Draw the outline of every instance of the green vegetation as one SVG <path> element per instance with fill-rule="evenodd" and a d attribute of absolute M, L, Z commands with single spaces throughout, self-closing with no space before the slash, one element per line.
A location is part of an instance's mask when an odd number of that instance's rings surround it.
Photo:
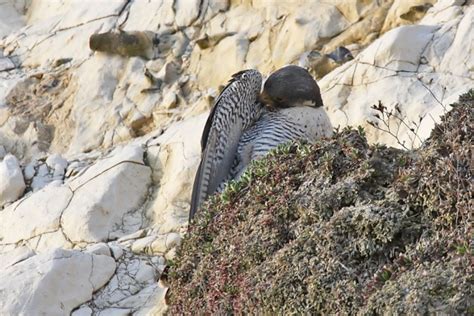
<path fill-rule="evenodd" d="M 474 91 L 469 91 L 453 108 L 436 127 L 420 149 L 409 151 L 394 149 L 382 145 L 368 146 L 363 130 L 344 129 L 332 138 L 313 145 L 293 144 L 280 147 L 263 160 L 255 162 L 239 182 L 231 183 L 223 194 L 212 198 L 197 215 L 169 271 L 171 314 L 218 314 L 237 313 L 266 314 L 425 314 L 429 313 L 468 314 L 473 312 L 472 227 L 470 223 L 474 188 L 472 178 L 473 159 Z"/>

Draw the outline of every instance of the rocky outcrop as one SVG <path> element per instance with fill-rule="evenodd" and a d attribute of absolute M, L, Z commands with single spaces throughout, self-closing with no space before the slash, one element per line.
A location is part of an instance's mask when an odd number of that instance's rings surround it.
<path fill-rule="evenodd" d="M 302 64 L 319 77 L 325 105 L 334 126 L 364 124 L 369 142 L 379 142 L 400 147 L 419 146 L 454 99 L 471 87 L 474 79 L 472 69 L 472 1 L 352 1 L 298 1 L 294 3 L 214 0 L 196 1 L 81 1 L 5 0 L 0 6 L 0 263 L 10 271 L 43 264 L 57 266 L 69 256 L 76 258 L 106 257 L 107 267 L 116 266 L 115 272 L 100 282 L 70 301 L 66 293 L 50 304 L 52 313 L 72 312 L 76 315 L 161 312 L 165 306 L 162 301 L 165 289 L 156 283 L 168 260 L 173 258 L 187 225 L 190 192 L 200 155 L 200 136 L 209 109 L 222 87 L 234 72 L 247 68 L 256 68 L 266 75 L 285 64 Z M 393 115 L 389 121 L 390 133 L 381 132 L 386 126 L 370 125 L 367 120 L 377 121 L 373 107 L 380 100 Z M 8 283 L 14 294 L 23 291 L 13 273 L 0 275 L 0 284 Z M 0 309 L 0 314 L 28 313 L 8 298 Z M 82 285 L 82 281 L 58 278 L 50 288 L 67 289 Z M 331 53 L 341 46 L 348 47 L 354 59 L 331 59 Z M 31 291 L 38 291 L 45 283 L 31 274 Z M 19 296 L 19 304 L 42 310 L 41 305 L 28 305 L 26 295 Z M 98 34 L 106 34 L 113 46 L 104 48 Z"/>
<path fill-rule="evenodd" d="M 20 157 L 30 157 L 42 151 L 78 153 L 98 148 L 107 148 L 168 125 L 179 117 L 198 114 L 210 106 L 202 103 L 209 95 L 208 88 L 218 89 L 234 73 L 242 69 L 255 67 L 267 74 L 288 63 L 297 63 L 299 59 L 312 52 L 324 55 L 344 44 L 356 55 L 382 33 L 402 24 L 415 23 L 433 26 L 428 30 L 422 27 L 397 31 L 374 43 L 362 57 L 340 69 L 323 82 L 326 104 L 334 120 L 342 126 L 363 123 L 372 115 L 366 111 L 354 118 L 345 107 L 349 92 L 331 88 L 337 83 L 345 89 L 361 90 L 364 95 L 379 97 L 379 93 L 394 83 L 382 79 L 388 76 L 405 81 L 403 91 L 408 84 L 407 71 L 428 87 L 409 85 L 421 95 L 412 102 L 424 101 L 434 105 L 408 112 L 431 114 L 436 121 L 439 114 L 434 97 L 444 104 L 450 104 L 467 84 L 472 84 L 472 77 L 465 73 L 469 67 L 471 48 L 465 46 L 472 40 L 469 30 L 472 11 L 463 1 L 448 2 L 418 1 L 413 5 L 400 1 L 387 1 L 365 4 L 354 1 L 342 1 L 331 4 L 321 2 L 302 2 L 300 6 L 282 5 L 277 1 L 261 6 L 244 3 L 230 6 L 224 1 L 195 2 L 190 6 L 165 2 L 146 4 L 136 1 L 116 1 L 112 4 L 94 5 L 94 10 L 89 10 L 81 3 L 56 4 L 54 8 L 36 0 L 29 8 L 28 27 L 6 37 L 0 45 L 8 59 L 3 62 L 10 70 L 12 61 L 16 67 L 8 73 L 7 98 L 0 103 L 9 106 L 1 110 L 0 134 L 5 136 L 7 149 Z M 140 58 L 126 58 L 88 50 L 90 38 L 107 32 L 112 36 L 110 49 L 120 49 L 124 34 L 144 35 L 147 48 L 139 54 L 155 58 L 148 62 Z M 451 45 L 450 54 L 460 54 L 468 59 L 463 71 L 448 72 L 450 57 L 442 59 Z M 400 55 L 399 41 L 406 37 L 421 39 L 417 49 L 403 49 L 404 55 Z M 169 109 L 171 92 L 177 94 L 176 108 Z M 375 133 L 368 138 L 373 141 L 382 136 Z M 353 108 L 359 110 L 359 102 L 356 97 Z M 423 138 L 433 125 L 427 124 Z M 405 70 L 402 63 L 414 65 Z M 393 100 L 404 101 L 399 94 Z M 23 95 L 30 95 L 26 104 Z M 387 138 L 383 142 L 397 143 Z M 427 93 L 435 95 L 431 101 Z M 405 129 L 400 134 L 409 134 Z"/>
<path fill-rule="evenodd" d="M 162 310 L 165 289 L 156 283 L 165 266 L 165 260 L 173 257 L 176 247 L 181 241 L 180 228 L 187 223 L 187 202 L 194 171 L 199 158 L 199 133 L 195 133 L 194 129 L 202 130 L 206 116 L 201 115 L 179 123 L 162 134 L 158 131 L 125 146 L 121 146 L 102 154 L 97 153 L 82 154 L 67 159 L 55 154 L 33 161 L 24 168 L 26 193 L 20 200 L 9 204 L 0 211 L 0 261 L 13 269 L 21 262 L 27 259 L 49 254 L 59 248 L 72 249 L 107 257 L 118 269 L 112 270 L 109 283 L 92 296 L 92 290 L 85 298 L 79 297 L 60 311 L 45 309 L 48 313 L 67 313 L 73 308 L 79 308 L 73 313 L 79 315 L 99 312 L 129 312 L 140 311 L 144 313 Z M 25 310 L 11 305 L 16 294 L 16 290 L 1 308 L 4 313 L 13 314 L 36 308 L 43 310 L 39 302 L 35 302 Z M 82 284 L 59 278 L 51 287 L 58 288 Z M 0 275 L 0 282 L 14 286 L 14 281 L 5 275 Z M 16 159 L 17 169 L 7 168 L 9 174 L 16 170 L 23 182 L 22 171 Z M 62 261 L 60 257 L 54 256 L 49 260 L 55 265 Z M 41 291 L 44 284 L 40 282 L 37 288 L 32 286 L 32 291 Z M 5 164 L 15 157 L 8 154 L 4 160 Z M 33 260 L 31 265 L 40 264 Z M 75 294 L 71 287 L 70 294 Z"/>
<path fill-rule="evenodd" d="M 46 254 L 35 255 L 6 267 L 0 271 L 0 293 L 2 297 L 0 308 L 4 314 L 33 314 L 37 313 L 63 315 L 68 314 L 81 303 L 91 299 L 92 293 L 102 287 L 114 273 L 116 267 L 115 262 L 110 256 L 90 254 L 85 252 L 57 249 Z"/>
<path fill-rule="evenodd" d="M 327 106 L 331 120 L 343 126 L 354 126 L 361 125 L 366 127 L 369 141 L 376 141 L 396 146 L 403 144 L 409 148 L 417 147 L 429 134 L 441 114 L 449 110 L 449 105 L 453 102 L 473 84 L 474 76 L 472 71 L 473 63 L 471 43 L 474 37 L 469 30 L 473 27 L 474 7 L 470 7 L 464 12 L 440 3 L 435 5 L 417 25 L 405 26 L 390 30 L 371 44 L 352 61 L 335 70 L 320 81 L 323 98 Z M 389 120 L 391 132 L 397 134 L 398 140 L 389 133 L 371 128 L 367 122 L 373 120 L 373 111 L 369 105 L 377 104 L 380 99 L 390 111 L 397 107 L 401 110 L 400 115 L 409 124 L 405 125 L 394 117 Z M 440 19 L 434 18 L 444 14 L 448 15 Z"/>
<path fill-rule="evenodd" d="M 10 154 L 5 156 L 0 164 L 0 207 L 10 202 L 16 201 L 23 193 L 25 188 L 25 184 L 21 168 L 16 157 Z"/>

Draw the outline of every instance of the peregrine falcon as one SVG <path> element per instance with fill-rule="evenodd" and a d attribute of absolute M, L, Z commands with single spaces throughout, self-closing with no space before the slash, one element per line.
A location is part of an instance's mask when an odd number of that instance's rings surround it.
<path fill-rule="evenodd" d="M 251 161 L 260 158 L 280 144 L 299 139 L 313 142 L 322 137 L 326 137 L 332 135 L 332 126 L 326 113 L 323 108 L 323 104 L 318 85 L 311 75 L 303 68 L 291 65 L 282 68 L 273 73 L 265 82 L 262 93 L 260 93 L 262 82 L 262 76 L 257 70 L 246 70 L 235 74 L 217 99 L 205 125 L 201 141 L 202 151 L 201 161 L 194 181 L 189 218 L 191 221 L 200 206 L 207 197 L 222 190 L 226 182 L 233 179 L 238 179 Z"/>

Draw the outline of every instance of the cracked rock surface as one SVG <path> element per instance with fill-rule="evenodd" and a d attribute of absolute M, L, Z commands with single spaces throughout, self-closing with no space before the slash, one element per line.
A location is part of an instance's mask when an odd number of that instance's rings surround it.
<path fill-rule="evenodd" d="M 47 253 L 33 256 L 25 260 L 6 267 L 0 271 L 0 293 L 2 297 L 0 308 L 4 314 L 46 314 L 51 315 L 68 314 L 79 304 L 90 299 L 93 293 L 104 285 L 114 273 L 116 262 L 109 256 L 89 254 L 83 252 L 59 249 L 55 249 Z M 74 287 L 74 291 L 69 290 Z"/>
<path fill-rule="evenodd" d="M 25 188 L 25 184 L 24 180 L 20 166 L 16 157 L 10 154 L 7 154 L 0 163 L 0 207 L 4 205 L 9 202 L 15 201 L 17 199 L 22 195 Z"/>
<path fill-rule="evenodd" d="M 164 299 L 166 290 L 158 281 L 168 261 L 173 258 L 187 227 L 190 194 L 201 151 L 200 139 L 209 109 L 232 74 L 243 69 L 256 68 L 266 75 L 287 64 L 300 64 L 322 77 L 319 82 L 326 109 L 334 126 L 363 125 L 369 141 L 395 146 L 416 147 L 428 136 L 434 124 L 455 99 L 474 85 L 473 35 L 474 7 L 471 0 L 361 1 L 352 0 L 283 2 L 278 0 L 260 1 L 203 0 L 149 1 L 129 0 L 95 1 L 0 0 L 0 297 L 0 314 L 11 315 L 37 313 L 87 315 L 137 315 L 160 314 L 166 310 Z M 146 58 L 113 53 L 123 51 L 122 43 L 111 41 L 111 50 L 91 51 L 89 41 L 92 34 L 112 34 L 111 38 L 125 38 L 124 34 L 145 37 Z M 389 110 L 398 109 L 409 124 L 404 125 L 394 119 L 390 123 L 396 137 L 383 133 L 366 122 L 375 118 L 372 106 L 380 100 Z M 339 46 L 348 47 L 355 59 L 322 71 L 318 61 Z"/>
<path fill-rule="evenodd" d="M 371 128 L 366 122 L 372 120 L 373 111 L 370 106 L 381 100 L 390 111 L 399 106 L 402 116 L 408 124 L 404 125 L 392 119 L 392 130 L 396 129 L 401 142 L 409 148 L 417 147 L 429 134 L 441 115 L 450 110 L 449 105 L 457 100 L 458 96 L 467 91 L 474 83 L 474 49 L 472 45 L 474 35 L 467 31 L 474 26 L 474 7 L 454 5 L 446 8 L 446 1 L 441 1 L 430 8 L 418 25 L 402 26 L 389 31 L 372 43 L 353 60 L 330 73 L 320 81 L 323 99 L 328 109 L 328 114 L 333 122 L 337 122 L 342 126 L 350 125 L 354 126 L 361 125 L 367 127 L 369 141 L 378 142 L 399 146 L 392 136 Z M 449 22 L 444 16 L 449 11 Z M 417 130 L 416 136 L 410 129 Z M 436 19 L 443 16 L 442 20 Z"/>

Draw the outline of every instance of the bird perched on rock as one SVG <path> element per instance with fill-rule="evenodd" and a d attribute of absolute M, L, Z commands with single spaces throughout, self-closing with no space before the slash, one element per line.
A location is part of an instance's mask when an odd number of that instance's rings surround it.
<path fill-rule="evenodd" d="M 353 56 L 349 50 L 342 46 L 340 46 L 328 54 L 322 54 L 317 51 L 311 51 L 306 53 L 301 56 L 298 62 L 300 67 L 301 66 L 306 68 L 318 79 L 323 77 L 334 69 L 348 61 L 352 60 Z"/>
<path fill-rule="evenodd" d="M 332 126 L 324 109 L 319 87 L 311 75 L 303 68 L 294 65 L 284 67 L 276 71 L 266 80 L 261 94 L 262 76 L 257 70 L 246 70 L 235 74 L 217 99 L 205 125 L 201 141 L 202 151 L 201 161 L 194 182 L 189 219 L 191 220 L 200 206 L 207 197 L 222 190 L 227 181 L 239 178 L 251 161 L 260 158 L 280 144 L 299 139 L 312 142 L 322 137 L 326 137 L 332 135 Z"/>
<path fill-rule="evenodd" d="M 352 54 L 347 48 L 343 46 L 339 46 L 332 52 L 325 55 L 327 56 L 333 60 L 338 64 L 342 64 L 355 58 L 353 56 Z"/>

